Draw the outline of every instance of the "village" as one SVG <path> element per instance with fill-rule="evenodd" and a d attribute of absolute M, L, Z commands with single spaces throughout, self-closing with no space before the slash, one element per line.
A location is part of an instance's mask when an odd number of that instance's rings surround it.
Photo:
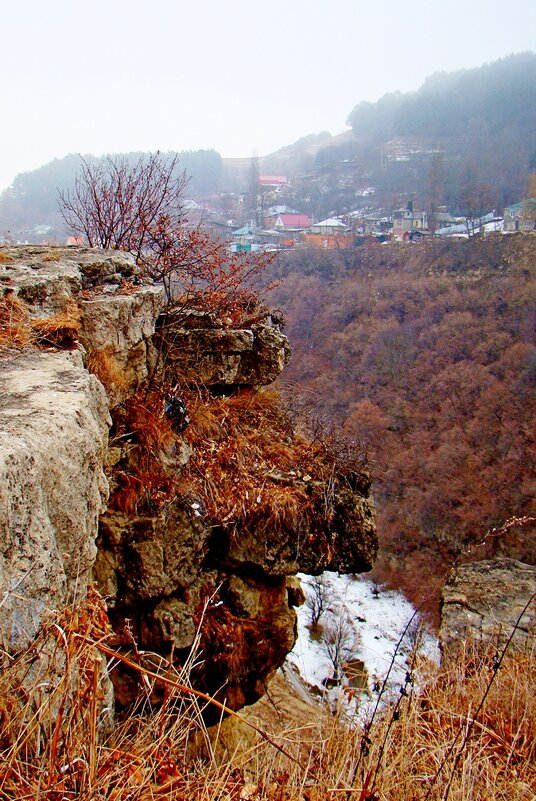
<path fill-rule="evenodd" d="M 369 240 L 414 243 L 433 238 L 469 238 L 478 234 L 528 232 L 536 230 L 536 170 L 529 174 L 525 197 L 502 209 L 489 209 L 482 205 L 463 215 L 452 213 L 447 206 L 426 207 L 411 198 L 398 208 L 388 208 L 368 201 L 374 198 L 375 188 L 370 185 L 355 192 L 355 199 L 362 202 L 360 207 L 338 213 L 334 211 L 324 218 L 317 218 L 309 211 L 292 204 L 295 194 L 291 179 L 284 175 L 257 174 L 248 191 L 222 192 L 199 198 L 185 198 L 183 206 L 186 226 L 208 228 L 215 236 L 227 240 L 230 252 L 274 252 L 304 248 L 331 250 L 354 248 Z M 0 242 L 23 244 L 60 244 L 79 246 L 85 244 L 80 237 L 69 235 L 61 226 L 38 223 L 7 238 L 0 235 Z"/>
<path fill-rule="evenodd" d="M 285 175 L 258 175 L 256 189 L 251 189 L 248 193 L 224 195 L 205 204 L 189 201 L 189 224 L 202 224 L 228 240 L 232 252 L 279 251 L 300 248 L 309 248 L 330 250 L 354 248 L 368 239 L 401 242 L 418 242 L 431 238 L 468 238 L 478 234 L 527 232 L 536 230 L 536 173 L 532 173 L 528 180 L 527 197 L 499 211 L 483 209 L 466 216 L 455 216 L 443 205 L 432 212 L 416 206 L 411 199 L 404 207 L 376 213 L 361 209 L 330 216 L 324 219 L 315 219 L 312 215 L 285 202 L 292 193 L 291 181 Z M 372 186 L 360 194 L 374 193 Z"/>

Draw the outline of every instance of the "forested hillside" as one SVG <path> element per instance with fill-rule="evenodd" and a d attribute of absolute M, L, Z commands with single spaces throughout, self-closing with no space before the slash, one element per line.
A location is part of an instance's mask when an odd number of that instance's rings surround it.
<path fill-rule="evenodd" d="M 82 164 L 80 154 L 71 154 L 62 158 L 55 159 L 36 170 L 18 174 L 11 187 L 0 194 L 0 236 L 7 235 L 15 239 L 28 237 L 28 230 L 37 225 L 50 225 L 59 241 L 67 234 L 58 206 L 59 192 L 71 189 Z M 188 176 L 187 196 L 199 196 L 220 190 L 223 178 L 223 164 L 220 154 L 213 150 L 198 150 L 165 154 L 170 161 L 176 155 L 178 162 L 178 170 Z M 124 155 L 130 164 L 135 164 L 141 156 L 146 155 L 140 152 L 131 152 Z M 95 165 L 99 159 L 87 154 L 84 159 L 89 165 Z"/>
<path fill-rule="evenodd" d="M 289 172 L 293 180 L 293 194 L 286 199 L 290 204 L 321 217 L 357 209 L 384 213 L 411 200 L 429 212 L 444 204 L 452 213 L 467 214 L 474 206 L 501 214 L 505 206 L 526 196 L 528 170 L 536 166 L 536 54 L 528 52 L 509 56 L 480 67 L 430 75 L 416 92 L 391 91 L 376 102 L 359 102 L 350 113 L 348 122 L 352 130 L 330 140 L 320 134 L 316 139 L 308 137 L 274 154 L 267 160 L 271 170 Z"/>
<path fill-rule="evenodd" d="M 363 439 L 372 461 L 381 548 L 376 574 L 401 586 L 414 600 L 434 598 L 434 589 L 455 561 L 503 552 L 529 562 L 534 559 L 535 526 L 517 525 L 487 535 L 485 546 L 474 547 L 494 528 L 499 528 L 511 518 L 536 514 L 536 487 L 536 236 L 494 236 L 455 242 L 430 241 L 424 245 L 382 245 L 371 243 L 351 251 L 285 253 L 276 266 L 280 282 L 272 300 L 285 311 L 294 356 L 284 378 L 319 412 L 342 424 L 349 436 Z"/>

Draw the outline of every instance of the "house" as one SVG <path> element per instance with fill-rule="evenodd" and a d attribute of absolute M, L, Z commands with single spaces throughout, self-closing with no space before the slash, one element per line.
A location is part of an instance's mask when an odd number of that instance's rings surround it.
<path fill-rule="evenodd" d="M 259 175 L 258 180 L 259 185 L 264 188 L 268 188 L 279 189 L 288 186 L 288 180 L 286 176 L 276 175 Z"/>
<path fill-rule="evenodd" d="M 330 235 L 345 234 L 348 230 L 348 226 L 346 225 L 340 220 L 336 218 L 329 218 L 322 221 L 315 223 L 311 226 L 311 234 Z"/>
<path fill-rule="evenodd" d="M 404 234 L 416 230 L 427 230 L 428 226 L 427 221 L 427 213 L 424 211 L 413 211 L 410 203 L 408 208 L 396 210 L 393 214 L 393 227 L 392 232 L 394 238 L 400 240 L 404 238 Z"/>
<path fill-rule="evenodd" d="M 305 245 L 310 247 L 326 249 L 348 248 L 353 245 L 353 237 L 349 232 L 349 227 L 340 220 L 335 218 L 329 218 L 312 225 L 310 231 L 306 232 L 304 237 Z"/>
<path fill-rule="evenodd" d="M 311 227 L 311 220 L 308 215 L 299 213 L 292 213 L 290 214 L 279 214 L 273 226 L 275 230 L 279 231 L 294 232 L 300 232 Z"/>
<path fill-rule="evenodd" d="M 504 232 L 527 231 L 531 231 L 536 230 L 536 172 L 529 174 L 527 198 L 504 209 L 504 223 L 503 228 Z"/>
<path fill-rule="evenodd" d="M 532 197 L 523 200 L 504 209 L 504 224 L 503 229 L 505 232 L 526 231 L 531 231 L 536 230 L 536 198 Z"/>
<path fill-rule="evenodd" d="M 286 205 L 275 205 L 268 208 L 263 217 L 263 224 L 265 228 L 273 228 L 280 214 L 299 214 L 300 212 Z"/>
<path fill-rule="evenodd" d="M 430 232 L 426 229 L 421 229 L 417 228 L 412 230 L 406 231 L 402 236 L 402 240 L 405 242 L 413 242 L 420 241 L 426 237 L 431 236 Z"/>

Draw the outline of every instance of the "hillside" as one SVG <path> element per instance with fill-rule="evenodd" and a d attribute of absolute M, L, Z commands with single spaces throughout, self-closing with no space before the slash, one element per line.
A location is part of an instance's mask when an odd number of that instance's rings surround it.
<path fill-rule="evenodd" d="M 321 217 L 365 207 L 370 212 L 396 207 L 412 199 L 420 206 L 428 208 L 432 201 L 437 205 L 445 204 L 453 211 L 464 213 L 471 194 L 477 193 L 486 209 L 500 209 L 524 195 L 528 171 L 536 148 L 536 54 L 520 53 L 477 68 L 430 75 L 418 91 L 407 93 L 393 91 L 374 102 L 359 102 L 349 114 L 348 123 L 353 130 L 337 137 L 304 137 L 290 149 L 297 169 L 292 170 L 294 195 L 285 200 Z M 289 154 L 288 147 L 266 159 L 273 168 L 283 169 Z M 375 191 L 364 201 L 363 191 L 371 188 Z"/>
<path fill-rule="evenodd" d="M 406 204 L 410 199 L 423 208 L 442 205 L 463 214 L 475 199 L 487 210 L 500 210 L 525 195 L 528 173 L 536 152 L 536 54 L 523 52 L 474 69 L 430 75 L 418 91 L 404 94 L 393 90 L 374 103 L 360 102 L 350 111 L 348 122 L 352 129 L 333 137 L 326 131 L 302 136 L 298 141 L 260 159 L 259 167 L 266 174 L 283 174 L 290 179 L 290 187 L 279 195 L 279 201 L 321 218 L 358 209 L 375 213 Z M 28 239 L 28 230 L 37 225 L 49 225 L 64 233 L 57 210 L 57 191 L 73 182 L 79 163 L 77 156 L 71 155 L 49 163 L 38 170 L 18 175 L 11 188 L 0 195 L 0 237 L 10 231 L 16 238 Z M 181 167 L 191 178 L 188 195 L 197 200 L 225 193 L 243 193 L 248 191 L 251 157 L 246 153 L 243 158 L 223 159 L 214 149 L 179 153 Z M 140 153 L 126 154 L 136 160 Z"/>
<path fill-rule="evenodd" d="M 374 465 L 374 487 L 381 552 L 375 575 L 403 587 L 412 599 L 433 606 L 439 585 L 454 562 L 505 553 L 530 563 L 534 559 L 535 525 L 500 529 L 512 517 L 535 516 L 536 351 L 534 305 L 536 294 L 536 237 L 516 235 L 457 242 L 432 241 L 426 246 L 372 244 L 336 253 L 298 252 L 281 257 L 276 269 L 280 282 L 272 301 L 283 309 L 288 321 L 287 332 L 294 346 L 294 356 L 285 375 L 285 384 L 304 397 L 315 413 L 342 424 L 348 434 L 366 443 Z M 495 528 L 484 546 L 477 547 L 488 531 Z"/>

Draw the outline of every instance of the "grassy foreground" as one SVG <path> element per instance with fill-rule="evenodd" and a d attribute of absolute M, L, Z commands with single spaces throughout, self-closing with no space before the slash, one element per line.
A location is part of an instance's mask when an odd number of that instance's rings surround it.
<path fill-rule="evenodd" d="M 188 688 L 188 664 L 180 674 L 166 663 L 135 651 L 109 660 L 112 671 L 125 658 L 139 679 L 143 697 L 138 708 L 112 722 L 104 693 L 103 661 L 114 649 L 103 600 L 93 591 L 84 605 L 52 615 L 34 645 L 15 659 L 2 652 L 3 668 L 0 678 L 0 799 L 147 801 L 151 799 L 225 801 L 264 799 L 271 801 L 321 801 L 343 799 L 350 801 L 459 801 L 472 799 L 532 801 L 536 796 L 536 664 L 534 646 L 510 653 L 490 648 L 480 655 L 468 647 L 443 667 L 427 663 L 416 664 L 398 695 L 363 727 L 350 728 L 343 720 L 312 710 L 309 723 L 288 724 L 288 715 L 275 715 L 276 724 L 245 722 L 253 736 L 229 759 L 218 758 L 218 730 L 206 731 L 201 712 L 212 700 Z M 157 680 L 167 688 L 163 707 L 151 708 L 151 688 Z"/>

